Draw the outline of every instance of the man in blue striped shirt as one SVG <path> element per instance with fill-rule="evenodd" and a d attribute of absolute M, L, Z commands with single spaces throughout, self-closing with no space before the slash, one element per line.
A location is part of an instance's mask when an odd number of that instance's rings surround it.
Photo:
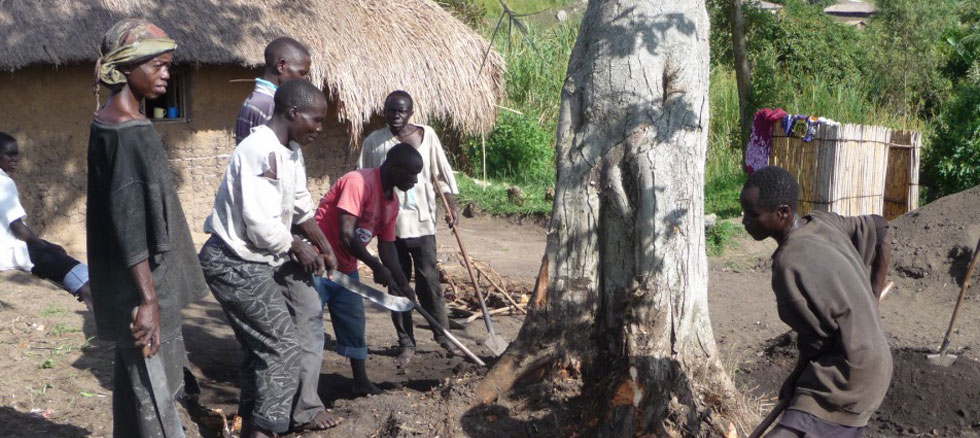
<path fill-rule="evenodd" d="M 308 75 L 311 65 L 311 58 L 308 50 L 305 46 L 294 39 L 287 37 L 280 37 L 270 42 L 264 50 L 265 66 L 263 76 L 255 79 L 256 85 L 252 93 L 247 97 L 242 106 L 236 121 L 235 130 L 236 145 L 246 138 L 254 127 L 263 125 L 271 119 L 274 107 L 274 96 L 278 86 L 290 80 L 304 78 Z"/>

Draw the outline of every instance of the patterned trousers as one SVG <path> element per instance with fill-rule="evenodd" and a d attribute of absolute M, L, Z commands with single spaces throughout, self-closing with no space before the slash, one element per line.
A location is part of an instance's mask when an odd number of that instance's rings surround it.
<path fill-rule="evenodd" d="M 280 271 L 296 268 L 284 265 L 278 269 L 267 264 L 250 262 L 241 259 L 218 238 L 212 236 L 202 249 L 199 256 L 205 277 L 215 297 L 220 304 L 245 354 L 241 369 L 241 389 L 239 413 L 245 420 L 264 430 L 278 434 L 288 431 L 293 416 L 310 417 L 295 422 L 302 423 L 310 421 L 315 414 L 324 409 L 315 391 L 321 365 L 323 344 L 322 313 L 316 293 L 312 288 L 312 276 L 308 274 L 310 294 L 315 301 L 314 312 L 320 315 L 295 315 L 297 308 L 290 298 L 294 283 L 284 278 Z M 305 337 L 297 328 L 297 321 L 304 325 L 316 325 L 320 340 L 319 346 L 306 342 Z M 313 368 L 306 362 L 315 363 L 315 378 L 311 379 L 300 371 L 304 368 Z M 297 391 L 301 384 L 305 388 L 312 386 L 314 400 L 307 400 L 309 391 Z M 293 413 L 294 399 L 297 413 Z"/>

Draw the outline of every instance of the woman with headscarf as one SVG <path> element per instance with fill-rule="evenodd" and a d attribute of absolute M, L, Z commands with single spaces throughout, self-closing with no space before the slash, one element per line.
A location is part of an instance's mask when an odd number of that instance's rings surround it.
<path fill-rule="evenodd" d="M 91 125 L 88 160 L 87 237 L 94 310 L 99 338 L 116 341 L 113 380 L 113 436 L 118 437 L 184 437 L 184 432 L 175 407 L 175 400 L 183 394 L 182 368 L 187 362 L 181 330 L 180 310 L 188 303 L 205 296 L 207 289 L 161 141 L 152 124 L 142 112 L 142 102 L 165 94 L 176 43 L 160 28 L 143 20 L 128 19 L 118 22 L 104 35 L 96 68 L 95 92 L 98 99 L 100 85 L 111 90 L 106 104 L 98 109 Z"/>

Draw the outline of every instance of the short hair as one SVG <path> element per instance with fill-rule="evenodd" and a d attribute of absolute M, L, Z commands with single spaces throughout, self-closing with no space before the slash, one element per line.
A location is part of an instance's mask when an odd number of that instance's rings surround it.
<path fill-rule="evenodd" d="M 748 178 L 743 188 L 757 187 L 759 191 L 759 205 L 767 211 L 774 211 L 781 205 L 788 205 L 793 212 L 797 212 L 800 188 L 795 178 L 789 171 L 777 166 L 766 166 L 752 173 Z"/>
<path fill-rule="evenodd" d="M 305 80 L 289 81 L 279 86 L 274 96 L 274 114 L 284 114 L 289 108 L 296 107 L 300 110 L 305 110 L 313 106 L 318 100 L 326 98 L 322 91 L 310 82 Z"/>
<path fill-rule="evenodd" d="M 405 169 L 416 167 L 421 168 L 424 164 L 423 158 L 415 147 L 407 143 L 398 143 L 386 153 L 385 164 L 389 164 Z"/>
<path fill-rule="evenodd" d="M 390 101 L 396 98 L 403 98 L 407 100 L 411 108 L 414 108 L 414 101 L 410 94 L 403 90 L 397 90 L 392 92 L 386 97 L 385 102 L 386 107 Z"/>
<path fill-rule="evenodd" d="M 17 143 L 17 140 L 12 136 L 4 132 L 0 132 L 0 153 L 6 152 L 9 146 Z"/>
<path fill-rule="evenodd" d="M 280 58 L 287 59 L 296 55 L 310 57 L 310 52 L 301 42 L 289 37 L 281 37 L 273 40 L 267 45 L 264 51 L 265 62 L 266 66 L 271 66 L 277 63 Z"/>

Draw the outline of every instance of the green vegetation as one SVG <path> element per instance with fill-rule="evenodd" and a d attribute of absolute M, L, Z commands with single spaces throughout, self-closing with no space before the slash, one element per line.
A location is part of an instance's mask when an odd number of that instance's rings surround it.
<path fill-rule="evenodd" d="M 563 6 L 569 2 L 569 0 L 505 0 L 505 2 L 511 10 L 518 14 L 530 14 L 556 8 Z M 464 3 L 472 3 L 484 11 L 488 20 L 494 20 L 498 19 L 503 10 L 499 0 L 473 0 L 470 2 L 463 0 L 446 0 Z"/>
<path fill-rule="evenodd" d="M 67 310 L 56 305 L 51 304 L 53 305 L 49 305 L 42 310 L 42 316 L 47 317 L 58 315 L 61 315 L 67 313 Z"/>
<path fill-rule="evenodd" d="M 543 129 L 535 120 L 530 120 L 527 116 L 502 112 L 499 117 L 497 124 L 490 136 L 485 140 L 487 177 L 511 182 L 522 185 L 547 185 L 555 180 L 554 154 L 553 135 Z M 465 150 L 471 163 L 481 163 L 483 159 L 482 147 L 478 141 L 472 141 Z"/>
<path fill-rule="evenodd" d="M 551 201 L 544 201 L 545 190 L 554 186 L 555 176 L 554 150 L 560 94 L 569 57 L 577 36 L 579 23 L 575 20 L 547 28 L 528 22 L 530 36 L 533 46 L 515 30 L 509 39 L 505 30 L 498 34 L 495 44 L 497 49 L 505 58 L 508 67 L 506 75 L 507 93 L 499 113 L 497 125 L 485 138 L 487 178 L 493 183 L 485 188 L 477 184 L 461 183 L 461 203 L 475 203 L 483 211 L 493 214 L 549 215 L 552 208 Z M 479 137 L 472 137 L 463 142 L 462 149 L 469 167 L 461 169 L 470 175 L 483 177 L 483 140 Z M 560 5 L 568 2 L 552 0 L 507 2 L 517 12 L 536 11 L 535 5 Z M 517 185 L 528 195 L 523 205 L 515 205 L 507 200 L 506 186 Z M 490 36 L 495 22 L 487 25 L 484 33 Z M 487 19 L 500 17 L 489 11 Z"/>
<path fill-rule="evenodd" d="M 962 84 L 952 98 L 947 101 L 942 112 L 935 123 L 936 129 L 931 146 L 923 161 L 924 172 L 921 178 L 932 182 L 931 198 L 964 190 L 980 183 L 980 80 L 975 82 Z"/>
<path fill-rule="evenodd" d="M 745 234 L 744 229 L 740 224 L 729 222 L 718 222 L 715 226 L 711 227 L 706 230 L 706 246 L 708 255 L 713 256 L 720 256 L 727 250 L 736 247 L 736 238 Z"/>
<path fill-rule="evenodd" d="M 531 184 L 521 186 L 526 196 L 521 204 L 517 204 L 509 200 L 507 191 L 509 184 L 500 182 L 488 181 L 478 185 L 478 181 L 463 174 L 457 174 L 457 181 L 460 191 L 457 198 L 460 205 L 474 204 L 481 210 L 488 213 L 501 215 L 540 216 L 550 214 L 552 207 L 552 201 L 545 200 L 545 192 L 549 186 Z"/>
<path fill-rule="evenodd" d="M 838 22 L 821 11 L 831 0 L 776 0 L 785 6 L 777 15 L 744 3 L 748 55 L 753 75 L 752 108 L 779 107 L 791 113 L 815 114 L 846 123 L 869 124 L 924 131 L 924 144 L 921 185 L 926 186 L 925 201 L 980 184 L 980 2 L 957 0 L 877 0 L 878 11 L 864 30 Z M 497 36 L 495 46 L 507 61 L 507 92 L 496 128 L 486 138 L 488 188 L 462 178 L 460 199 L 493 214 L 550 214 L 551 206 L 543 194 L 554 182 L 553 148 L 560 94 L 569 55 L 577 37 L 579 17 L 547 28 L 543 20 L 526 20 L 537 51 L 515 29 L 509 38 L 506 25 Z M 711 118 L 706 168 L 705 211 L 726 219 L 740 215 L 737 196 L 744 181 L 733 54 L 726 0 L 707 0 L 711 23 Z M 438 0 L 489 38 L 501 12 L 499 0 Z M 481 138 L 468 138 L 461 144 L 463 172 L 483 177 Z M 509 0 L 507 5 L 521 14 L 570 4 L 568 0 Z M 519 185 L 528 196 L 524 205 L 514 205 L 507 200 L 506 186 Z"/>
<path fill-rule="evenodd" d="M 62 323 L 55 323 L 49 331 L 49 334 L 56 336 L 60 336 L 64 334 L 71 333 L 75 333 L 80 332 L 80 329 L 75 327 L 71 327 Z"/>
<path fill-rule="evenodd" d="M 753 71 L 753 108 L 780 107 L 792 113 L 815 114 L 846 123 L 882 125 L 897 129 L 911 129 L 924 131 L 924 157 L 920 171 L 928 200 L 980 184 L 980 91 L 980 68 L 977 61 L 980 50 L 980 6 L 976 1 L 944 0 L 925 2 L 914 0 L 879 0 L 877 13 L 863 30 L 836 21 L 822 13 L 822 6 L 799 0 L 784 0 L 784 10 L 774 14 L 744 5 L 748 55 Z M 732 132 L 715 124 L 738 121 L 727 102 L 734 102 L 735 84 L 729 72 L 734 64 L 726 0 L 708 0 L 712 22 L 712 64 L 716 70 L 712 75 L 712 143 L 709 147 L 709 156 L 706 211 L 725 207 L 716 202 L 735 180 L 729 175 L 739 164 L 733 160 L 726 172 L 711 162 L 711 155 L 720 156 L 719 138 Z M 740 145 L 734 140 L 729 146 L 738 151 Z"/>
<path fill-rule="evenodd" d="M 710 96 L 710 128 L 705 173 L 705 214 L 716 214 L 723 219 L 740 215 L 741 210 L 738 200 L 741 187 L 745 180 L 745 176 L 741 168 L 742 157 L 740 151 L 736 146 L 739 142 L 739 116 L 738 99 L 734 73 L 730 67 L 714 66 L 711 73 Z"/>
<path fill-rule="evenodd" d="M 966 1 L 957 10 L 958 22 L 946 32 L 948 61 L 942 69 L 953 82 L 951 97 L 942 104 L 938 116 L 932 124 L 933 131 L 923 161 L 922 182 L 930 187 L 927 198 L 932 199 L 966 189 L 980 184 L 980 3 Z"/>

